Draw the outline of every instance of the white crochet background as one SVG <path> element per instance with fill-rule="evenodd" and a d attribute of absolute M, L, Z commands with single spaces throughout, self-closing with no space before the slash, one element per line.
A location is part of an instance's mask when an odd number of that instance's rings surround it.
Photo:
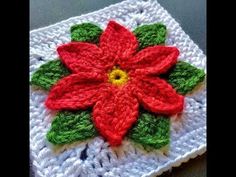
<path fill-rule="evenodd" d="M 171 140 L 169 152 L 165 154 L 159 151 L 146 152 L 146 151 L 136 147 L 127 141 L 124 141 L 122 146 L 117 150 L 111 149 L 105 141 L 100 137 L 88 141 L 66 150 L 58 154 L 53 153 L 52 149 L 48 144 L 46 138 L 46 134 L 49 129 L 52 118 L 55 113 L 45 108 L 44 103 L 47 92 L 30 88 L 30 155 L 32 162 L 34 171 L 36 176 L 45 177 L 142 177 L 146 177 L 159 175 L 165 171 L 205 152 L 206 150 L 206 91 L 205 86 L 192 95 L 185 97 L 185 106 L 183 114 L 180 120 L 171 119 Z M 30 75 L 44 63 L 57 57 L 56 48 L 59 45 L 70 41 L 70 34 L 69 30 L 72 25 L 85 22 L 97 23 L 104 29 L 110 19 L 116 20 L 121 24 L 133 30 L 139 25 L 161 22 L 167 26 L 168 32 L 168 36 L 166 45 L 172 45 L 177 47 L 180 51 L 179 60 L 187 61 L 197 67 L 206 70 L 206 57 L 203 53 L 182 29 L 178 23 L 155 0 L 141 1 L 143 0 L 127 0 L 98 11 L 77 17 L 72 18 L 47 27 L 31 31 L 30 34 Z M 86 153 L 88 157 L 82 161 L 80 152 Z"/>

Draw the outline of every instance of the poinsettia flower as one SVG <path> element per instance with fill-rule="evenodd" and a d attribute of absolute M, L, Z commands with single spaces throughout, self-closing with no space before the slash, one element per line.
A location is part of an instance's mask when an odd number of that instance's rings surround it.
<path fill-rule="evenodd" d="M 84 42 L 71 42 L 58 47 L 57 51 L 63 64 L 71 71 L 70 75 L 63 78 L 56 83 L 50 91 L 46 103 L 47 107 L 54 110 L 73 110 L 86 109 L 93 106 L 92 116 L 94 124 L 102 136 L 109 141 L 110 145 L 120 145 L 124 136 L 131 127 L 137 120 L 140 106 L 154 113 L 169 115 L 177 114 L 183 110 L 184 96 L 180 95 L 164 80 L 158 77 L 158 75 L 165 73 L 174 65 L 176 64 L 179 53 L 177 47 L 157 46 L 148 47 L 138 52 L 138 41 L 134 34 L 124 27 L 114 21 L 110 21 L 105 30 L 101 35 L 98 45 Z"/>

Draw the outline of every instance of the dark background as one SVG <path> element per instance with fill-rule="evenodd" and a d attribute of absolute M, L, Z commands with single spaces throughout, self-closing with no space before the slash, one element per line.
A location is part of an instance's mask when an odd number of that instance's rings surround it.
<path fill-rule="evenodd" d="M 100 9 L 112 4 L 117 3 L 123 0 L 30 0 L 30 30 L 36 29 L 42 27 L 67 19 L 74 16 L 77 16 Z M 190 37 L 203 51 L 206 55 L 206 0 L 158 0 L 159 3 L 174 17 L 184 30 Z M 175 168 L 171 171 L 165 173 L 160 177 L 206 177 L 206 154 L 191 160 L 188 162 L 183 164 L 179 167 Z M 33 172 L 31 172 L 31 176 L 34 177 Z"/>

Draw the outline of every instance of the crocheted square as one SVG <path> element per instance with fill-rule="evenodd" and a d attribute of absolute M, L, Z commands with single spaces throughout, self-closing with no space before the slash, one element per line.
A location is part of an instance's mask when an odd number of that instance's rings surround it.
<path fill-rule="evenodd" d="M 128 0 L 99 11 L 78 17 L 71 18 L 53 25 L 30 32 L 30 67 L 31 85 L 30 92 L 30 146 L 31 158 L 36 176 L 127 176 L 155 176 L 206 151 L 206 92 L 204 83 L 206 68 L 206 57 L 202 52 L 184 32 L 176 21 L 154 0 L 144 1 L 134 1 Z"/>

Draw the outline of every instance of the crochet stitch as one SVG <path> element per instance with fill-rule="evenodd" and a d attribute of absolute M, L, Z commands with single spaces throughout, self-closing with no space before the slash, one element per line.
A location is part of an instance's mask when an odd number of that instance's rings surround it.
<path fill-rule="evenodd" d="M 93 44 L 78 42 L 73 42 L 59 46 L 57 50 L 61 60 L 72 73 L 72 74 L 62 79 L 51 89 L 46 102 L 46 106 L 51 109 L 58 110 L 72 110 L 85 109 L 93 106 L 93 121 L 100 134 L 108 140 L 111 145 L 120 145 L 123 138 L 129 129 L 137 119 L 138 115 L 138 108 L 141 103 L 146 109 L 156 113 L 171 115 L 181 112 L 183 108 L 183 104 L 184 100 L 182 96 L 177 94 L 170 84 L 161 79 L 153 77 L 149 74 L 160 74 L 164 73 L 176 63 L 179 52 L 177 48 L 173 47 L 158 46 L 148 47 L 135 54 L 138 46 L 137 38 L 128 30 L 114 21 L 110 21 L 105 30 L 100 37 L 99 47 Z M 129 79 L 121 88 L 109 83 L 108 73 L 114 66 L 118 66 L 127 72 Z"/>
<path fill-rule="evenodd" d="M 188 63 L 181 61 L 179 61 L 174 67 L 172 71 L 169 73 L 167 77 L 168 81 L 179 93 L 184 94 L 185 94 L 191 91 L 197 85 L 204 80 L 205 76 L 205 74 L 203 70 L 199 69 L 194 67 Z"/>
<path fill-rule="evenodd" d="M 53 85 L 60 79 L 69 74 L 69 72 L 60 61 L 61 60 L 56 59 L 56 60 L 49 61 L 49 62 L 41 66 L 40 69 L 35 72 L 31 79 L 31 84 L 39 86 L 47 90 L 49 90 L 51 87 Z"/>
<path fill-rule="evenodd" d="M 47 134 L 47 139 L 54 144 L 59 145 L 73 142 L 75 141 L 84 140 L 88 138 L 94 137 L 96 135 L 96 131 L 93 125 L 91 120 L 91 116 L 88 111 L 82 111 L 70 112 L 67 111 L 63 112 L 59 112 L 56 116 L 52 122 L 50 131 Z"/>
<path fill-rule="evenodd" d="M 168 150 L 164 154 L 158 150 L 153 150 L 148 153 L 131 142 L 130 138 L 124 140 L 121 146 L 117 149 L 110 146 L 102 137 L 98 136 L 73 147 L 68 146 L 67 149 L 57 154 L 52 151 L 52 147 L 47 144 L 46 134 L 50 128 L 50 124 L 55 112 L 45 108 L 44 103 L 48 92 L 30 87 L 30 157 L 32 161 L 32 166 L 36 176 L 51 177 L 79 177 L 95 176 L 112 177 L 117 176 L 128 177 L 132 176 L 139 177 L 147 177 L 159 175 L 165 171 L 203 153 L 206 151 L 206 95 L 205 84 L 203 83 L 204 87 L 200 87 L 198 91 L 185 95 L 185 103 L 183 112 L 175 120 L 175 116 L 165 119 L 171 123 L 170 130 Z M 196 68 L 206 70 L 206 57 L 198 47 L 181 28 L 180 26 L 156 0 L 150 0 L 146 1 L 138 0 L 137 1 L 129 0 L 123 2 L 92 13 L 81 16 L 71 18 L 47 27 L 31 31 L 30 34 L 30 76 L 32 77 L 34 72 L 39 69 L 41 65 L 59 56 L 56 52 L 56 47 L 71 41 L 69 28 L 73 25 L 85 22 L 92 22 L 101 26 L 104 30 L 109 20 L 113 19 L 124 25 L 133 31 L 137 28 L 137 23 L 140 26 L 150 24 L 150 25 L 161 22 L 165 25 L 168 32 L 166 38 L 165 45 L 172 45 L 178 48 L 180 52 L 179 60 L 189 63 Z M 134 124 L 133 128 L 139 125 Z M 149 114 L 154 116 L 154 112 Z M 39 60 L 40 57 L 45 60 Z"/>
<path fill-rule="evenodd" d="M 133 129 L 131 129 L 131 130 L 127 136 L 134 141 L 141 144 L 145 146 L 149 146 L 154 148 L 157 149 L 161 148 L 168 144 L 169 144 L 169 133 L 170 124 L 169 120 L 165 117 L 159 116 L 155 116 L 149 113 L 142 113 Z"/>
<path fill-rule="evenodd" d="M 81 41 L 86 42 L 97 43 L 99 40 L 99 36 L 101 35 L 102 31 L 103 30 L 99 27 L 91 23 L 83 23 L 81 24 L 73 25 L 71 28 L 71 40 L 74 41 Z"/>
<path fill-rule="evenodd" d="M 167 35 L 166 26 L 160 23 L 156 23 L 156 24 L 149 25 L 145 25 L 138 27 L 133 31 L 134 35 L 138 38 L 139 44 L 139 49 L 142 49 L 146 47 L 160 44 L 164 44 L 165 43 L 166 35 Z"/>
<path fill-rule="evenodd" d="M 108 76 L 109 74 L 108 78 L 109 76 L 109 82 L 115 85 L 121 85 L 125 84 L 128 80 L 128 74 L 124 71 L 116 67 L 115 67 L 109 72 Z"/>
<path fill-rule="evenodd" d="M 180 61 L 170 71 L 168 75 L 173 77 L 166 77 L 168 76 L 163 77 L 163 74 L 159 75 L 163 78 L 168 79 L 172 78 L 176 76 L 174 80 L 179 80 L 182 82 L 175 82 L 176 84 L 172 84 L 171 79 L 167 81 L 175 87 L 181 84 L 187 87 L 189 82 L 194 83 L 190 81 L 196 77 L 195 72 L 191 72 L 187 73 L 188 78 L 184 77 L 175 73 L 185 73 L 186 68 L 190 68 L 195 71 L 199 71 L 200 70 L 190 65 L 183 65 L 186 67 L 178 67 L 182 62 Z M 116 66 L 115 66 L 110 70 L 108 70 L 108 82 L 115 85 L 120 86 L 124 84 L 128 81 L 129 77 L 127 72 L 123 70 Z M 80 138 L 75 138 L 78 136 L 70 136 L 66 139 L 61 138 L 65 141 L 62 142 L 56 140 L 59 137 L 61 137 L 61 134 L 66 133 L 64 128 L 61 128 L 62 132 L 58 131 L 54 131 L 54 129 L 50 130 L 47 137 L 50 142 L 54 144 L 59 144 L 68 143 L 82 139 Z M 43 78 L 49 75 L 52 76 L 55 69 L 50 71 L 52 61 L 46 64 L 42 65 L 38 71 L 33 75 L 34 83 L 39 86 L 44 87 L 43 82 L 38 82 L 37 83 L 37 79 L 40 81 L 40 78 Z M 61 78 L 65 76 L 63 72 L 66 71 L 68 75 L 69 72 L 59 60 L 53 61 L 58 65 L 56 74 L 56 78 L 55 76 L 53 82 L 48 82 L 47 89 L 48 89 L 57 82 Z M 150 25 L 146 25 L 138 27 L 138 31 L 143 34 L 141 29 L 148 29 L 151 31 L 156 30 L 156 34 L 159 32 L 159 28 L 154 28 L 159 26 L 163 27 L 165 25 L 159 24 Z M 83 24 L 78 25 L 74 25 L 71 29 L 75 28 L 80 30 L 90 32 L 89 30 L 94 31 L 93 27 L 100 28 L 96 26 L 91 26 L 91 29 L 87 29 L 87 22 L 84 26 Z M 151 146 L 158 148 L 162 148 L 160 147 L 165 145 L 159 141 L 154 141 L 155 135 L 152 135 L 153 144 Z M 156 108 L 149 108 L 144 102 L 143 105 L 145 108 L 154 112 L 161 111 Z M 86 35 L 78 35 L 77 41 L 84 41 Z M 159 137 L 168 136 L 168 133 L 161 131 L 163 132 L 159 132 Z M 72 116 L 68 114 L 63 114 L 63 116 L 58 116 L 66 118 L 68 115 L 68 119 Z M 191 85 L 191 88 L 188 88 L 189 90 L 193 89 L 198 82 L 194 82 L 195 85 Z M 87 134 L 86 129 L 82 129 L 81 134 Z M 137 141 L 142 143 L 146 147 L 147 142 L 143 141 Z M 72 132 L 77 128 L 70 127 L 70 131 Z M 58 127 L 58 124 L 52 123 L 53 127 Z M 77 62 L 72 62 L 67 64 L 75 65 Z M 147 124 L 151 122 L 146 118 Z M 72 33 L 76 34 L 76 29 L 74 32 L 72 29 Z M 84 48 L 80 47 L 83 52 L 86 47 Z M 87 136 L 86 135 L 84 139 L 91 137 Z M 135 74 L 137 74 L 138 72 L 137 68 Z M 100 34 L 98 34 L 97 38 L 99 38 Z M 163 90 L 166 88 L 162 88 L 159 90 Z M 144 140 L 147 137 L 143 136 Z M 164 69 L 164 76 L 166 71 Z M 78 66 L 72 66 L 76 68 Z M 61 72 L 57 71 L 61 69 Z M 49 80 L 52 78 L 46 78 Z M 152 26 L 149 28 L 147 27 Z M 86 49 L 85 53 L 86 55 Z M 152 86 L 149 87 L 152 88 Z M 154 110 L 157 109 L 157 111 Z M 148 86 L 147 89 L 148 91 Z M 143 93 L 138 93 L 141 94 Z"/>

